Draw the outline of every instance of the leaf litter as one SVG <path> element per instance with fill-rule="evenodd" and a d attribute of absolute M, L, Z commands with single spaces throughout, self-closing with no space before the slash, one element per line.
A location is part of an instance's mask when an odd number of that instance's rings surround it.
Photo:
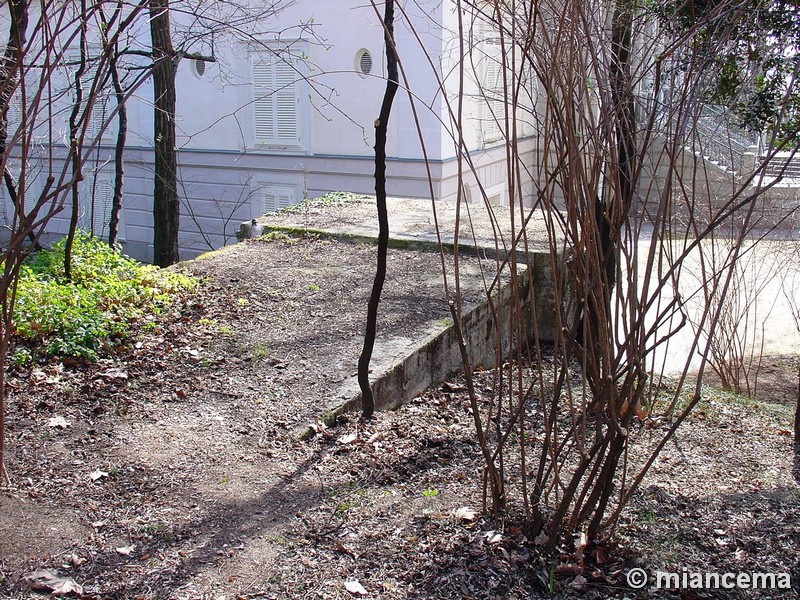
<path fill-rule="evenodd" d="M 9 374 L 9 468 L 14 484 L 0 495 L 0 596 L 23 599 L 37 585 L 88 598 L 516 598 L 646 598 L 625 586 L 624 573 L 631 567 L 728 572 L 788 570 L 800 582 L 800 492 L 791 477 L 791 439 L 780 433 L 790 426 L 789 413 L 713 401 L 683 426 L 624 513 L 614 541 L 579 540 L 558 559 L 541 554 L 543 540 L 513 523 L 502 529 L 481 513 L 481 461 L 462 380 L 454 380 L 430 390 L 396 412 L 382 413 L 366 425 L 345 414 L 331 428 L 316 420 L 316 436 L 302 443 L 295 435 L 298 425 L 315 422 L 305 408 L 308 398 L 289 395 L 288 381 L 301 377 L 320 382 L 342 376 L 310 357 L 317 339 L 297 346 L 275 342 L 313 314 L 330 314 L 331 299 L 322 293 L 297 295 L 281 265 L 286 247 L 281 247 L 244 269 L 231 257 L 201 266 L 208 279 L 201 294 L 163 318 L 123 356 L 93 365 L 46 365 Z M 335 330 L 357 346 L 362 314 L 356 309 L 336 322 Z M 47 526 L 71 523 L 78 514 L 81 528 L 44 538 L 35 511 L 48 515 Z M 316 259 L 342 249 L 315 241 L 303 250 Z M 24 501 L 26 518 L 3 508 Z M 367 282 L 370 268 L 353 267 Z M 309 398 L 326 388 L 310 385 Z M 338 355 L 336 340 L 327 357 Z"/>

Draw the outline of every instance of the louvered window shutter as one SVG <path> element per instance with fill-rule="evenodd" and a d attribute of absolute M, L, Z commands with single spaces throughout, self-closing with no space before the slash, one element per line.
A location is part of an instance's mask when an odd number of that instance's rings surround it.
<path fill-rule="evenodd" d="M 100 176 L 97 181 L 94 202 L 94 210 L 92 228 L 94 235 L 97 237 L 106 239 L 109 233 L 108 228 L 113 197 L 113 182 L 109 176 Z"/>
<path fill-rule="evenodd" d="M 258 188 L 252 196 L 251 205 L 251 217 L 256 218 L 266 213 L 274 212 L 291 205 L 295 203 L 294 188 L 289 186 L 273 185 L 266 184 Z"/>
<path fill-rule="evenodd" d="M 501 124 L 505 116 L 503 80 L 502 73 L 502 58 L 500 50 L 500 45 L 493 41 L 488 41 L 485 45 L 485 69 L 483 85 L 483 92 L 485 99 L 485 113 L 483 121 L 483 136 L 485 141 L 493 141 L 499 139 L 502 133 Z"/>
<path fill-rule="evenodd" d="M 295 69 L 289 64 L 283 61 L 275 63 L 275 78 L 276 90 L 275 95 L 277 139 L 279 143 L 298 144 L 300 140 L 298 134 L 297 111 L 298 99 L 296 85 L 297 76 Z"/>
<path fill-rule="evenodd" d="M 259 56 L 255 58 L 253 63 L 254 121 L 255 143 L 260 144 L 290 146 L 299 146 L 301 142 L 298 118 L 298 74 L 293 64 L 274 57 Z"/>
<path fill-rule="evenodd" d="M 108 141 L 111 131 L 110 125 L 103 130 L 104 123 L 109 120 L 110 106 L 108 94 L 102 90 L 98 90 L 92 108 L 90 121 L 87 130 L 87 140 L 90 141 L 99 136 L 104 141 Z M 86 85 L 85 90 L 85 94 L 90 90 L 91 80 Z"/>
<path fill-rule="evenodd" d="M 109 120 L 109 115 L 113 108 L 110 95 L 108 89 L 98 87 L 95 91 L 95 97 L 88 115 L 88 123 L 86 129 L 85 145 L 90 145 L 99 135 L 101 141 L 107 142 L 113 140 L 111 124 L 103 130 L 104 123 Z M 81 78 L 82 90 L 82 103 L 83 107 L 80 117 L 84 114 L 97 70 L 97 65 L 87 58 L 86 70 Z M 73 104 L 76 96 L 75 83 L 74 79 L 80 60 L 80 54 L 75 54 L 69 57 L 70 66 L 68 70 L 68 84 L 72 92 L 70 97 Z M 65 114 L 68 120 L 72 106 Z"/>
<path fill-rule="evenodd" d="M 18 88 L 13 93 L 10 99 L 7 113 L 8 123 L 7 131 L 9 140 L 15 135 L 22 121 L 23 109 L 23 103 L 21 90 Z"/>
<path fill-rule="evenodd" d="M 254 110 L 255 124 L 255 138 L 258 143 L 271 143 L 275 136 L 274 117 L 273 98 L 271 92 L 272 88 L 271 65 L 260 60 L 253 65 Z"/>
<path fill-rule="evenodd" d="M 9 143 L 16 134 L 19 128 L 22 124 L 23 110 L 23 96 L 22 81 L 18 81 L 16 87 L 13 91 L 9 103 L 7 115 L 8 121 L 7 133 Z M 31 103 L 31 96 L 35 95 L 36 89 L 34 79 L 26 70 L 25 94 L 27 103 Z M 30 115 L 27 115 L 29 121 L 26 125 L 30 126 Z M 23 138 L 25 134 L 23 131 Z"/>
<path fill-rule="evenodd" d="M 82 217 L 80 225 L 84 230 L 91 231 L 97 238 L 108 239 L 109 227 L 114 187 L 114 176 L 110 173 L 100 173 L 86 178 L 81 191 Z"/>

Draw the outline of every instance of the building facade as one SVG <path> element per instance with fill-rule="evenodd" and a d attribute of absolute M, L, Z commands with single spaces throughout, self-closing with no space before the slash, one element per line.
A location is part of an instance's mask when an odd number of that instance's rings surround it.
<path fill-rule="evenodd" d="M 203 34 L 196 30 L 198 20 L 173 1 L 174 34 L 180 59 L 176 61 L 177 112 L 176 116 L 181 206 L 180 244 L 182 259 L 233 242 L 240 222 L 330 191 L 374 192 L 374 121 L 379 112 L 385 87 L 386 67 L 382 18 L 369 3 L 350 0 L 299 1 L 287 4 L 257 24 Z M 460 193 L 470 201 L 506 202 L 508 193 L 504 99 L 492 92 L 502 90 L 501 46 L 496 34 L 464 13 L 459 34 L 459 16 L 450 0 L 399 1 L 394 35 L 401 63 L 401 87 L 393 107 L 388 139 L 387 189 L 390 196 L 452 200 Z M 153 81 L 146 73 L 149 34 L 145 15 L 126 34 L 131 49 L 125 72 L 129 79 L 127 142 L 125 148 L 125 186 L 119 238 L 126 252 L 142 260 L 152 259 L 153 137 Z M 107 81 L 98 85 L 86 128 L 84 178 L 81 184 L 80 225 L 106 236 L 114 179 L 114 145 L 118 125 L 115 100 Z M 47 99 L 53 118 L 38 120 L 37 128 L 57 133 L 27 146 L 26 196 L 32 203 L 46 184 L 46 162 L 54 155 L 63 166 L 75 76 L 80 54 L 73 37 L 65 43 L 51 79 L 63 87 L 60 96 Z M 69 199 L 48 226 L 48 233 L 61 236 L 69 228 Z M 522 125 L 517 130 L 520 152 L 531 151 L 533 127 Z M 21 122 L 23 111 L 17 94 L 9 111 L 10 129 Z M 98 40 L 90 37 L 89 55 L 102 53 Z M 20 169 L 20 151 L 8 160 L 12 171 Z M 3 217 L 9 225 L 13 209 L 6 197 Z M 91 64 L 84 76 L 91 91 Z"/>

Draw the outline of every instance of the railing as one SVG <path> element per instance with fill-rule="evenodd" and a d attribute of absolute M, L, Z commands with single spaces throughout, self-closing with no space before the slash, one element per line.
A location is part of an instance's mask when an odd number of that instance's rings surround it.
<path fill-rule="evenodd" d="M 777 152 L 766 165 L 764 171 L 764 176 L 768 178 L 776 178 L 781 177 L 782 181 L 791 180 L 797 180 L 794 182 L 786 182 L 796 186 L 800 185 L 800 156 L 798 153 L 784 152 Z"/>
<path fill-rule="evenodd" d="M 716 164 L 722 169 L 731 171 L 742 175 L 749 165 L 748 158 L 752 161 L 752 156 L 758 154 L 759 137 L 732 124 L 731 120 L 726 110 L 720 107 L 706 106 L 696 121 L 695 133 L 692 142 L 693 150 L 706 159 Z"/>

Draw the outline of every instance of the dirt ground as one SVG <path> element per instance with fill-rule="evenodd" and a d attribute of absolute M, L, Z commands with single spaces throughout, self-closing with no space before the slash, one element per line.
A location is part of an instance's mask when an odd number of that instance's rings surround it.
<path fill-rule="evenodd" d="M 704 402 L 662 454 L 622 519 L 612 557 L 590 564 L 584 589 L 572 588 L 573 576 L 559 576 L 550 583 L 550 565 L 518 528 L 499 531 L 482 516 L 481 463 L 461 382 L 448 382 L 364 426 L 351 416 L 304 442 L 296 434 L 332 401 L 350 393 L 363 323 L 362 307 L 371 281 L 371 249 L 314 239 L 246 243 L 190 265 L 205 280 L 200 294 L 172 312 L 155 330 L 143 333 L 127 355 L 89 365 L 45 364 L 10 374 L 7 445 L 12 486 L 0 492 L 0 597 L 26 598 L 33 594 L 23 575 L 43 568 L 81 586 L 85 598 L 398 598 L 646 598 L 658 594 L 632 591 L 623 578 L 627 569 L 791 573 L 795 595 L 800 583 L 800 488 L 792 478 L 791 417 L 797 391 L 796 358 L 773 356 L 760 381 L 771 390 L 768 403 L 718 395 Z M 397 253 L 385 296 L 382 328 L 405 328 L 411 335 L 448 316 L 445 303 L 420 299 L 441 298 L 438 281 L 415 278 L 436 255 Z M 756 597 L 745 593 L 685 594 L 683 598 Z M 652 442 L 644 429 L 640 432 L 643 450 Z"/>

